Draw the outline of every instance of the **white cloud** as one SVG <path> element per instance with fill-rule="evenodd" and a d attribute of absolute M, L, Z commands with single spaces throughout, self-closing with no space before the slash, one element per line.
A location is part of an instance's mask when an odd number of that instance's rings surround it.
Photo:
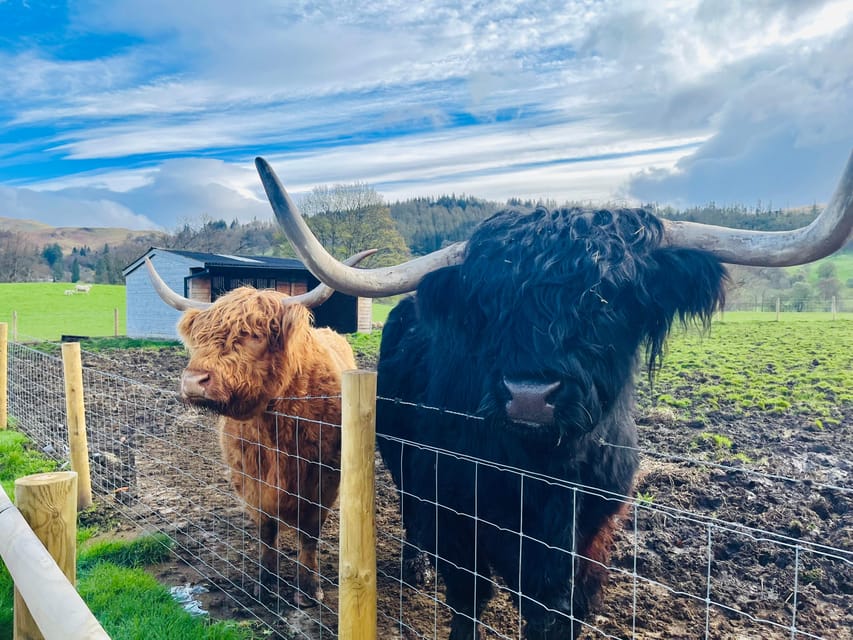
<path fill-rule="evenodd" d="M 112 200 L 95 197 L 82 197 L 78 194 L 66 194 L 51 192 L 41 192 L 23 188 L 12 188 L 0 186 L 0 209 L 5 217 L 37 220 L 53 226 L 117 227 L 131 229 L 150 229 L 158 227 L 152 220 L 131 210 Z"/>
<path fill-rule="evenodd" d="M 682 202 L 771 200 L 794 204 L 825 199 L 853 142 L 853 66 L 853 7 L 848 0 L 711 0 L 599 3 L 566 0 L 468 2 L 392 0 L 234 3 L 229 0 L 85 0 L 73 4 L 69 35 L 122 36 L 127 42 L 99 56 L 62 59 L 60 47 L 0 51 L 0 117 L 8 133 L 0 138 L 0 166 L 16 168 L 2 201 L 23 217 L 98 214 L 98 218 L 168 226 L 200 216 L 246 220 L 270 215 L 250 160 L 255 153 L 267 156 L 294 192 L 334 182 L 368 181 L 391 199 L 456 191 L 497 199 L 512 197 L 600 200 L 617 198 Z"/>
<path fill-rule="evenodd" d="M 682 159 L 672 172 L 642 172 L 631 181 L 628 191 L 640 198 L 673 202 L 740 202 L 752 204 L 757 200 L 772 201 L 779 206 L 795 206 L 827 201 L 853 146 L 853 120 L 849 116 L 853 101 L 853 72 L 848 61 L 853 59 L 853 28 L 849 27 L 833 38 L 808 47 L 772 50 L 733 69 L 733 76 L 749 77 L 749 82 L 733 82 L 721 74 L 707 79 L 703 87 L 695 87 L 696 95 L 704 95 L 717 106 L 713 109 L 714 133 L 695 153 Z"/>

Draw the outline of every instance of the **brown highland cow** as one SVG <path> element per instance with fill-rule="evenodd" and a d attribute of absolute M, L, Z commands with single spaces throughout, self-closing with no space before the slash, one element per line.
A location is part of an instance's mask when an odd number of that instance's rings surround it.
<path fill-rule="evenodd" d="M 317 546 L 322 524 L 338 496 L 340 459 L 340 400 L 342 371 L 356 368 L 353 352 L 345 338 L 329 329 L 312 327 L 312 315 L 307 307 L 320 304 L 333 292 L 325 286 L 293 298 L 274 291 L 241 287 L 225 294 L 213 303 L 200 303 L 176 295 L 147 264 L 156 290 L 168 304 L 185 311 L 177 327 L 191 358 L 181 377 L 181 396 L 188 402 L 220 413 L 219 433 L 223 457 L 229 468 L 232 485 L 244 502 L 248 514 L 259 526 L 261 598 L 277 591 L 277 541 L 280 525 L 295 530 L 298 542 L 296 581 L 293 600 L 297 605 L 308 606 L 323 598 L 319 577 Z M 356 262 L 373 251 L 355 255 L 349 262 Z"/>

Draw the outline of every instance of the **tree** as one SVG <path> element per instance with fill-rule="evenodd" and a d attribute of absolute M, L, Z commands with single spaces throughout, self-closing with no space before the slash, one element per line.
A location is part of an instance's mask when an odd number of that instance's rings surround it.
<path fill-rule="evenodd" d="M 63 259 L 63 251 L 60 245 L 56 243 L 50 245 L 46 245 L 42 251 L 42 256 L 50 268 L 54 282 L 61 280 L 64 271 L 62 257 Z"/>
<path fill-rule="evenodd" d="M 36 247 L 28 243 L 25 235 L 19 232 L 0 231 L 0 282 L 24 282 L 31 279 L 35 270 L 38 259 L 38 252 Z"/>
<path fill-rule="evenodd" d="M 95 282 L 106 284 L 123 284 L 124 280 L 121 272 L 124 264 L 124 257 L 116 252 L 111 251 L 110 246 L 106 243 L 103 249 L 95 264 Z"/>
<path fill-rule="evenodd" d="M 819 265 L 817 269 L 817 274 L 819 279 L 827 279 L 836 277 L 837 273 L 836 265 L 832 262 L 828 261 L 822 261 Z"/>
<path fill-rule="evenodd" d="M 80 267 L 78 258 L 75 256 L 72 263 L 70 271 L 71 271 L 71 282 L 74 283 L 78 282 L 80 278 Z"/>
<path fill-rule="evenodd" d="M 445 195 L 438 198 L 418 198 L 395 202 L 391 207 L 391 216 L 413 254 L 424 255 L 436 250 L 450 243 L 466 239 L 477 224 L 501 208 L 498 203 L 465 196 Z"/>
<path fill-rule="evenodd" d="M 242 230 L 234 224 L 230 225 L 223 220 L 213 220 L 204 217 L 201 226 L 196 227 L 189 223 L 185 223 L 173 234 L 165 239 L 164 246 L 168 248 L 213 253 L 236 253 L 242 250 Z"/>
<path fill-rule="evenodd" d="M 802 312 L 806 310 L 808 303 L 812 296 L 812 291 L 810 286 L 805 282 L 796 282 L 791 290 L 790 299 L 790 303 L 793 310 L 798 312 Z"/>
<path fill-rule="evenodd" d="M 380 251 L 365 262 L 369 266 L 380 266 L 396 264 L 409 258 L 409 250 L 390 215 L 390 210 L 381 197 L 373 188 L 361 183 L 354 184 L 317 187 L 303 201 L 301 208 L 309 227 L 326 249 L 337 258 L 342 259 L 365 249 L 376 248 Z M 281 246 L 281 252 L 292 256 L 292 247 Z"/>

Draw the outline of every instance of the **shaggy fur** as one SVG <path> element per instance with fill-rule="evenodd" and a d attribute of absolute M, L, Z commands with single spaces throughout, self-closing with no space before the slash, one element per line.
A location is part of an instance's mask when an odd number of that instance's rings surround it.
<path fill-rule="evenodd" d="M 277 580 L 277 539 L 280 524 L 296 530 L 298 547 L 295 601 L 305 606 L 322 597 L 318 571 L 317 543 L 321 527 L 338 494 L 340 457 L 340 428 L 340 413 L 341 371 L 356 368 L 352 351 L 346 339 L 330 330 L 312 328 L 310 311 L 300 305 L 283 305 L 281 294 L 242 287 L 225 294 L 207 311 L 188 310 L 177 327 L 191 358 L 182 376 L 182 393 L 189 402 L 209 408 L 222 415 L 220 422 L 220 441 L 223 457 L 231 471 L 231 484 L 245 503 L 248 514 L 259 526 L 261 545 L 261 584 L 271 588 Z"/>
<path fill-rule="evenodd" d="M 623 502 L 617 496 L 630 496 L 637 464 L 632 381 L 640 349 L 645 345 L 649 375 L 658 367 L 668 331 L 674 320 L 707 322 L 723 299 L 724 267 L 707 252 L 661 247 L 662 225 L 644 210 L 601 211 L 539 208 L 533 211 L 501 211 L 480 225 L 469 242 L 464 263 L 437 271 L 424 278 L 415 295 L 396 306 L 384 328 L 379 363 L 379 396 L 408 402 L 379 402 L 377 424 L 381 454 L 402 493 L 402 515 L 409 542 L 439 557 L 437 567 L 445 582 L 447 604 L 453 608 L 452 640 L 477 638 L 476 621 L 492 595 L 495 573 L 520 597 L 515 600 L 526 623 L 526 637 L 534 639 L 576 638 L 604 583 L 613 534 Z M 554 407 L 552 424 L 509 420 L 505 408 L 510 397 L 504 380 L 561 384 L 547 399 Z M 475 464 L 461 457 L 406 445 L 382 436 L 390 436 L 489 461 L 498 465 Z M 543 476 L 557 477 L 579 488 L 568 488 L 546 481 Z M 440 407 L 478 418 L 435 412 L 424 407 Z"/>

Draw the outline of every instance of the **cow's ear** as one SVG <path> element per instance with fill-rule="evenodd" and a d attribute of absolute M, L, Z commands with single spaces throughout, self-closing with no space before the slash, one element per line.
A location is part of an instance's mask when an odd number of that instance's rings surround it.
<path fill-rule="evenodd" d="M 419 319 L 427 324 L 434 325 L 438 323 L 448 324 L 457 322 L 456 316 L 462 306 L 460 292 L 460 279 L 458 267 L 453 266 L 439 269 L 426 275 L 418 286 L 417 293 L 417 310 Z"/>
<path fill-rule="evenodd" d="M 695 321 L 707 327 L 715 310 L 723 306 L 725 298 L 725 287 L 728 277 L 725 267 L 710 253 L 693 249 L 663 248 L 652 253 L 652 265 L 643 278 L 639 294 L 644 324 L 643 330 L 647 341 L 650 370 L 659 363 L 665 341 L 671 326 L 676 320 L 685 325 Z"/>
<path fill-rule="evenodd" d="M 278 347 L 293 339 L 298 333 L 306 330 L 310 327 L 312 316 L 311 312 L 304 306 L 300 304 L 286 304 L 282 306 L 282 312 L 279 319 L 278 328 L 273 324 L 270 328 L 270 339 L 271 347 Z"/>
<path fill-rule="evenodd" d="M 183 314 L 179 320 L 177 327 L 179 337 L 184 344 L 187 345 L 192 329 L 192 327 L 196 319 L 200 312 L 198 309 L 188 309 Z"/>

